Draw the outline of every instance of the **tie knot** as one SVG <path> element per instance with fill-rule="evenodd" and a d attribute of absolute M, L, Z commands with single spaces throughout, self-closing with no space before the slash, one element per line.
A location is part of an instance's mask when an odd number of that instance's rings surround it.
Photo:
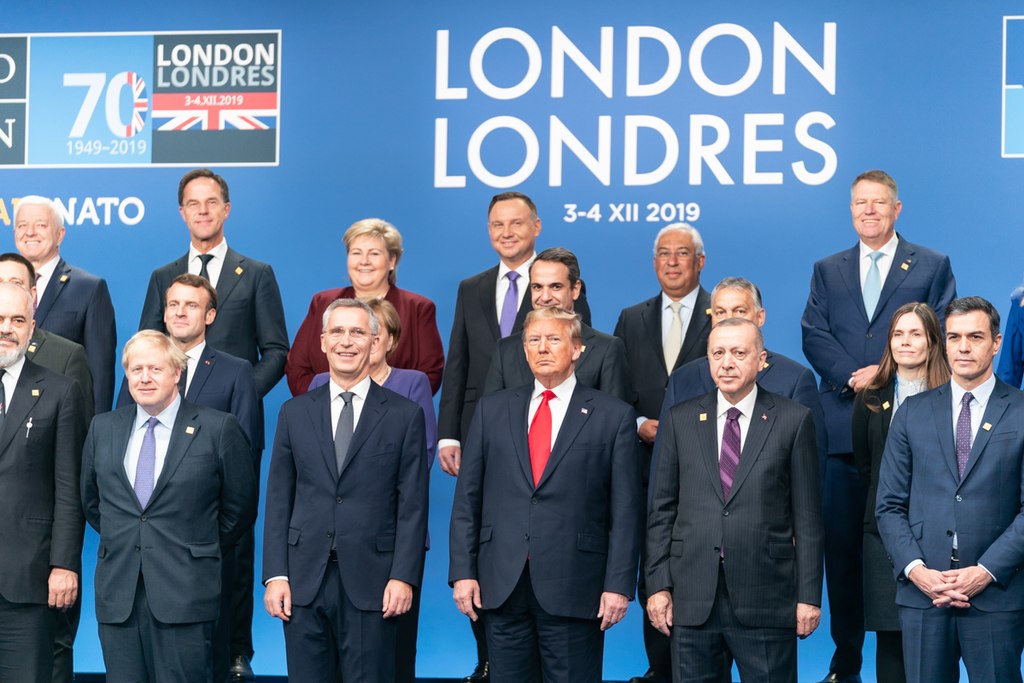
<path fill-rule="evenodd" d="M 198 256 L 203 265 L 208 265 L 209 263 L 214 257 L 212 254 L 202 254 Z"/>
<path fill-rule="evenodd" d="M 884 253 L 880 251 L 873 251 L 868 254 L 869 257 L 875 265 L 878 261 L 884 254 Z"/>
<path fill-rule="evenodd" d="M 557 396 L 553 391 L 549 390 L 545 390 L 541 395 L 542 399 L 542 402 L 548 402 Z"/>
<path fill-rule="evenodd" d="M 733 421 L 737 421 L 742 414 L 738 408 L 732 407 L 727 410 L 727 420 Z"/>
<path fill-rule="evenodd" d="M 520 275 L 517 271 L 511 270 L 505 275 L 511 283 L 516 282 Z"/>
<path fill-rule="evenodd" d="M 670 302 L 669 307 L 671 308 L 673 315 L 678 315 L 682 306 L 682 302 Z"/>
<path fill-rule="evenodd" d="M 158 418 L 154 416 L 151 416 L 146 423 L 148 429 L 153 430 L 156 426 L 160 424 L 160 422 Z"/>
<path fill-rule="evenodd" d="M 966 392 L 963 396 L 961 402 L 962 406 L 968 405 L 974 398 L 971 392 Z"/>
<path fill-rule="evenodd" d="M 345 391 L 347 392 L 341 392 L 339 395 L 342 399 L 345 404 L 347 405 L 351 403 L 354 395 L 354 392 Z"/>

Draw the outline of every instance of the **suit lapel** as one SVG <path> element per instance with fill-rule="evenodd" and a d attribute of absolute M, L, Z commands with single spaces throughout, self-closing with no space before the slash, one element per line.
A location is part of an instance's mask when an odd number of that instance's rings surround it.
<path fill-rule="evenodd" d="M 878 393 L 878 398 L 881 402 L 881 412 L 874 414 L 879 419 L 883 445 L 887 437 L 888 430 L 892 420 L 892 416 L 894 408 L 894 398 L 895 380 L 887 386 L 882 388 Z"/>
<path fill-rule="evenodd" d="M 701 286 L 696 300 L 680 351 L 673 369 L 680 367 L 684 359 L 688 357 L 699 340 L 707 335 L 706 331 L 710 324 L 710 296 Z"/>
<path fill-rule="evenodd" d="M 371 382 L 370 387 L 351 441 L 340 477 L 358 455 L 360 449 L 376 428 L 378 424 L 387 412 L 387 398 L 385 392 L 375 384 Z"/>
<path fill-rule="evenodd" d="M 110 441 L 113 447 L 107 457 L 111 458 L 110 466 L 124 486 L 134 502 L 138 507 L 138 501 L 135 495 L 133 483 L 128 480 L 124 465 L 124 461 L 134 428 L 138 407 L 133 403 L 127 407 L 119 409 L 114 412 L 114 419 L 111 425 Z"/>
<path fill-rule="evenodd" d="M 223 308 L 226 300 L 227 300 L 245 272 L 245 258 L 236 252 L 229 248 L 226 253 L 223 266 L 221 270 L 216 289 L 218 297 L 218 307 Z"/>
<path fill-rule="evenodd" d="M 914 258 L 914 250 L 908 247 L 906 242 L 899 237 L 897 249 L 895 253 L 875 309 L 875 317 L 881 313 L 887 301 L 903 283 L 915 265 Z"/>
<path fill-rule="evenodd" d="M 532 488 L 533 486 L 533 477 L 529 451 L 528 436 L 528 418 L 533 384 L 515 390 L 508 404 L 509 410 L 508 418 L 510 427 L 512 445 L 524 475 Z"/>
<path fill-rule="evenodd" d="M 701 397 L 695 425 L 682 425 L 681 435 L 685 437 L 691 428 L 695 430 L 699 454 L 705 466 L 711 487 L 718 499 L 724 503 L 720 471 L 719 452 L 717 430 L 717 391 L 713 391 Z"/>
<path fill-rule="evenodd" d="M 57 263 L 50 280 L 46 287 L 45 291 L 37 306 L 34 317 L 38 324 L 42 324 L 45 320 L 58 296 L 63 288 L 70 279 L 70 268 L 64 260 L 60 258 Z"/>
<path fill-rule="evenodd" d="M 213 371 L 216 361 L 216 352 L 208 343 L 204 348 L 203 352 L 197 362 L 195 373 L 190 382 L 186 397 L 190 401 L 195 401 L 196 397 L 200 396 L 204 385 L 211 375 Z"/>
<path fill-rule="evenodd" d="M 45 381 L 40 377 L 36 367 L 27 361 L 23 366 L 14 392 L 13 399 L 8 406 L 0 439 L 0 453 L 5 452 L 17 434 L 28 432 L 27 419 L 31 416 L 31 411 L 38 402 L 45 388 Z"/>
<path fill-rule="evenodd" d="M 932 415 L 939 445 L 952 477 L 956 480 L 960 480 L 952 432 L 954 423 L 953 422 L 949 382 L 938 388 L 933 396 Z"/>
<path fill-rule="evenodd" d="M 558 434 L 552 446 L 551 452 L 538 486 L 543 486 L 559 463 L 566 455 L 581 430 L 593 413 L 592 397 L 587 395 L 578 382 L 569 401 L 566 413 Z"/>
<path fill-rule="evenodd" d="M 195 405 L 183 400 L 179 406 L 179 410 L 171 430 L 171 434 L 162 470 L 158 479 L 155 483 L 150 501 L 150 505 L 156 500 L 175 472 L 194 440 L 200 429 Z"/>
<path fill-rule="evenodd" d="M 997 382 L 984 413 L 970 452 L 963 476 L 961 478 L 961 484 L 967 479 L 982 455 L 991 435 L 991 427 L 998 424 L 1008 406 L 1008 394 L 1006 387 Z M 990 425 L 987 430 L 984 425 Z"/>
<path fill-rule="evenodd" d="M 850 299 L 856 303 L 856 308 L 866 325 L 870 322 L 863 301 L 863 293 L 860 280 L 860 268 L 859 264 L 860 254 L 860 248 L 859 243 L 844 254 L 842 258 L 843 262 L 839 272 L 849 292 Z M 881 301 L 875 310 L 881 310 Z"/>
<path fill-rule="evenodd" d="M 585 367 L 593 355 L 592 347 L 593 341 L 596 336 L 594 329 L 584 324 L 581 331 L 582 345 L 581 354 L 575 365 L 575 370 L 578 377 L 580 376 L 581 369 Z M 526 361 L 525 350 L 522 355 L 524 361 Z M 532 370 L 529 375 L 532 377 Z M 528 362 L 527 369 L 529 370 Z"/>
<path fill-rule="evenodd" d="M 736 495 L 763 449 L 766 440 L 773 426 L 776 416 L 774 410 L 774 401 L 769 394 L 759 387 L 752 414 L 749 419 L 748 432 L 741 451 L 739 463 L 730 494 L 730 501 Z"/>
<path fill-rule="evenodd" d="M 37 353 L 41 350 L 45 343 L 46 337 L 41 328 L 37 326 L 29 344 L 26 349 L 26 358 L 32 360 Z"/>
<path fill-rule="evenodd" d="M 501 338 L 500 328 L 498 323 L 496 307 L 496 291 L 499 268 L 497 266 L 484 273 L 478 289 L 480 310 L 482 314 L 482 319 L 493 337 L 495 341 Z M 518 313 L 523 313 L 521 306 Z"/>
<path fill-rule="evenodd" d="M 306 394 L 314 404 L 314 408 L 310 413 L 315 435 L 328 471 L 334 481 L 338 481 L 338 474 L 336 458 L 334 447 L 334 434 L 332 427 L 330 409 L 331 399 L 329 383 Z"/>

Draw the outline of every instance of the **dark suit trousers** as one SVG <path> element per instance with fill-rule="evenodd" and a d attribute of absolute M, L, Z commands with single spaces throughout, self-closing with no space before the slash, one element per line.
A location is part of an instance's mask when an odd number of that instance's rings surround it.
<path fill-rule="evenodd" d="M 45 605 L 35 604 L 13 603 L 0 596 L 0 682 L 51 683 L 55 626 L 55 612 Z"/>
<path fill-rule="evenodd" d="M 604 637 L 598 620 L 561 617 L 549 614 L 540 606 L 533 591 L 528 562 L 521 577 L 507 600 L 498 608 L 484 612 L 483 617 L 490 656 L 490 683 L 601 683 Z"/>
<path fill-rule="evenodd" d="M 418 634 L 418 626 L 421 598 L 421 587 L 413 587 L 413 597 L 410 611 L 396 618 L 396 650 L 395 683 L 415 683 L 416 655 L 416 649 Z M 422 587 L 422 573 L 419 582 Z"/>
<path fill-rule="evenodd" d="M 395 674 L 396 619 L 383 619 L 380 611 L 363 611 L 356 608 L 347 597 L 336 561 L 329 563 L 316 598 L 307 606 L 293 606 L 291 620 L 284 625 L 288 675 L 289 680 L 305 683 L 336 683 L 338 676 L 346 683 L 393 683 Z"/>
<path fill-rule="evenodd" d="M 715 599 L 710 616 L 704 624 L 696 627 L 675 625 L 672 629 L 672 656 L 674 673 L 673 680 L 677 683 L 720 683 L 723 679 L 731 680 L 727 655 L 731 651 L 738 667 L 741 680 L 745 683 L 797 683 L 797 640 L 795 628 L 744 627 L 735 617 L 726 583 L 724 572 L 720 566 Z"/>
<path fill-rule="evenodd" d="M 829 669 L 841 676 L 860 674 L 864 636 L 863 560 L 862 556 L 864 511 L 867 491 L 853 463 L 851 454 L 833 454 L 828 457 L 824 482 L 823 501 L 824 531 L 824 562 L 829 608 L 831 635 L 836 648 Z"/>
<path fill-rule="evenodd" d="M 649 664 L 649 668 L 667 679 L 671 677 L 671 639 L 653 627 L 649 619 L 645 615 L 642 620 L 644 644 Z M 640 569 L 637 587 L 639 603 L 641 610 L 645 610 L 648 597 L 646 586 L 644 568 L 646 564 L 646 521 L 641 528 L 640 550 L 641 548 Z M 647 457 L 645 469 L 650 467 L 650 448 L 643 444 L 643 451 Z M 645 476 L 643 490 L 643 501 L 649 500 L 647 478 Z"/>
<path fill-rule="evenodd" d="M 56 629 L 55 633 L 53 670 L 52 683 L 72 683 L 74 676 L 74 668 L 73 647 L 79 624 L 82 604 L 81 590 L 74 605 L 68 610 L 60 611 L 55 614 Z"/>
<path fill-rule="evenodd" d="M 140 574 L 132 611 L 127 620 L 119 624 L 99 623 L 99 634 L 106 670 L 106 682 L 114 683 L 209 683 L 213 680 L 212 649 L 214 622 L 210 621 L 184 624 L 168 624 L 158 621 L 150 610 L 143 579 Z"/>
<path fill-rule="evenodd" d="M 965 609 L 941 608 L 915 609 L 901 606 L 899 610 L 902 627 L 905 665 L 908 683 L 954 683 L 960 679 L 959 659 L 963 659 L 970 681 L 990 681 L 994 683 L 1021 683 L 1021 654 L 1024 647 L 1024 612 L 982 612 L 973 607 Z"/>

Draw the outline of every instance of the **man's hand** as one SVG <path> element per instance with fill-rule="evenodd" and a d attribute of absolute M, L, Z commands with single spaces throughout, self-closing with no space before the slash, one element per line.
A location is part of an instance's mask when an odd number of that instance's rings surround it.
<path fill-rule="evenodd" d="M 601 596 L 599 609 L 597 617 L 602 619 L 600 628 L 603 631 L 607 630 L 617 623 L 625 616 L 628 606 L 628 600 L 627 596 L 612 592 L 603 592 Z"/>
<path fill-rule="evenodd" d="M 852 373 L 849 384 L 854 391 L 860 391 L 872 380 L 878 369 L 878 365 L 876 364 L 861 368 Z"/>
<path fill-rule="evenodd" d="M 638 430 L 638 436 L 641 441 L 648 444 L 653 444 L 655 440 L 659 421 L 654 419 L 646 419 L 640 426 Z"/>
<path fill-rule="evenodd" d="M 446 446 L 438 450 L 438 458 L 442 471 L 453 476 L 457 476 L 458 474 L 461 462 L 461 446 Z"/>
<path fill-rule="evenodd" d="M 66 610 L 73 606 L 78 596 L 78 575 L 73 571 L 53 566 L 48 579 L 48 607 Z"/>
<path fill-rule="evenodd" d="M 670 630 L 672 626 L 673 618 L 673 611 L 671 594 L 666 589 L 649 596 L 646 607 L 647 615 L 653 626 L 660 632 L 667 636 L 671 635 Z"/>
<path fill-rule="evenodd" d="M 819 625 L 821 612 L 819 607 L 804 603 L 797 603 L 796 616 L 797 625 L 796 630 L 798 637 L 805 638 L 812 634 Z"/>
<path fill-rule="evenodd" d="M 399 616 L 408 612 L 412 605 L 413 589 L 411 585 L 405 582 L 395 579 L 390 579 L 385 588 L 382 603 L 383 619 Z"/>
<path fill-rule="evenodd" d="M 953 607 L 964 608 L 969 607 L 970 599 L 985 589 L 991 583 L 992 578 L 988 571 L 978 565 L 963 568 L 945 571 L 941 573 L 946 583 L 945 594 L 932 602 L 938 607 Z"/>
<path fill-rule="evenodd" d="M 923 565 L 917 565 L 911 571 L 908 577 L 936 606 L 949 606 L 947 605 L 939 605 L 935 602 L 943 596 L 948 586 L 943 573 L 938 571 L 929 569 Z"/>
<path fill-rule="evenodd" d="M 482 609 L 479 584 L 475 579 L 462 579 L 454 582 L 453 591 L 453 598 L 460 612 L 467 616 L 473 621 L 477 621 L 478 617 L 475 609 Z"/>
<path fill-rule="evenodd" d="M 264 600 L 265 608 L 268 614 L 273 617 L 278 618 L 285 622 L 290 620 L 292 609 L 290 585 L 288 581 L 279 579 L 271 581 L 266 585 Z"/>

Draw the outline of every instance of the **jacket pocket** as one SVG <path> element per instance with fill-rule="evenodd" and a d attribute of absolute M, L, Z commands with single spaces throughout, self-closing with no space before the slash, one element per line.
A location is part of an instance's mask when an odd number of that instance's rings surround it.
<path fill-rule="evenodd" d="M 299 529 L 289 527 L 288 532 L 288 536 L 287 541 L 289 545 L 297 545 L 301 535 L 301 530 Z"/>
<path fill-rule="evenodd" d="M 492 537 L 493 528 L 489 526 L 487 527 L 482 527 L 479 532 L 479 542 L 482 543 L 489 542 Z"/>
<path fill-rule="evenodd" d="M 584 552 L 603 553 L 607 553 L 607 537 L 603 535 L 580 533 L 578 535 L 577 548 Z"/>
<path fill-rule="evenodd" d="M 375 540 L 376 544 L 376 550 L 379 552 L 393 552 L 395 548 L 395 536 L 392 535 L 377 536 Z"/>
<path fill-rule="evenodd" d="M 210 542 L 206 543 L 199 543 L 187 544 L 188 549 L 193 558 L 220 558 L 220 546 L 218 542 Z"/>

